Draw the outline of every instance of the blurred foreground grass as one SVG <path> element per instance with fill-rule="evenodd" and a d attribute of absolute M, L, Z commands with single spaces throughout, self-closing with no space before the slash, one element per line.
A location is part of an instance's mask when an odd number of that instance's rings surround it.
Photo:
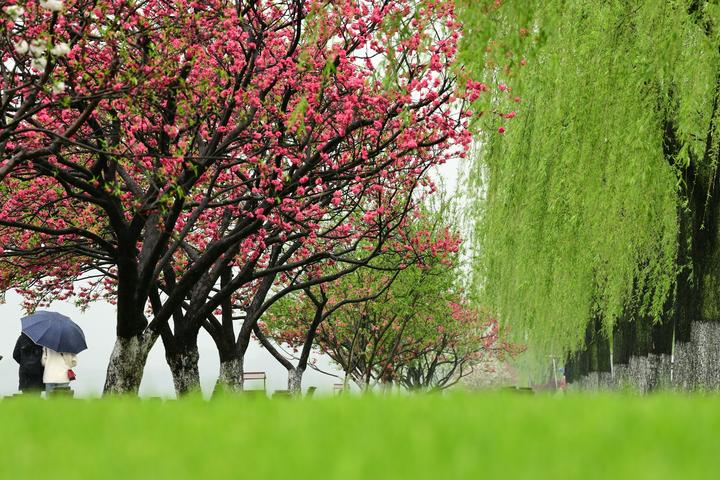
<path fill-rule="evenodd" d="M 720 396 L 569 396 L 565 398 L 506 394 L 458 395 L 448 396 L 433 395 L 402 397 L 329 398 L 299 401 L 240 398 L 222 398 L 208 403 L 200 399 L 167 402 L 124 398 L 97 400 L 31 400 L 11 398 L 0 402 L 0 479 L 39 478 L 202 479 L 206 478 L 289 479 L 393 479 L 570 478 L 657 479 L 720 478 Z"/>

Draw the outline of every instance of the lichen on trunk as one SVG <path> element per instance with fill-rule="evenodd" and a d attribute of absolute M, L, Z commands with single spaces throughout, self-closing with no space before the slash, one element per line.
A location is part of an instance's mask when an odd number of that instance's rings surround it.
<path fill-rule="evenodd" d="M 648 392 L 666 390 L 671 387 L 670 373 L 671 371 L 671 356 L 666 354 L 651 354 L 648 355 L 648 377 L 647 388 Z"/>
<path fill-rule="evenodd" d="M 172 374 L 175 389 L 177 396 L 182 396 L 192 392 L 200 391 L 200 380 L 198 363 L 199 361 L 199 353 L 197 347 L 185 351 L 174 353 L 166 353 L 166 359 Z"/>
<path fill-rule="evenodd" d="M 694 389 L 695 381 L 693 375 L 694 369 L 693 345 L 689 342 L 676 342 L 674 348 L 672 371 L 672 387 L 677 390 L 688 391 Z"/>
<path fill-rule="evenodd" d="M 302 378 L 305 370 L 298 368 L 288 369 L 288 391 L 292 397 L 300 397 L 302 394 Z"/>
<path fill-rule="evenodd" d="M 691 342 L 692 346 L 691 353 L 693 357 L 692 363 L 693 367 L 693 382 L 696 388 L 702 390 L 718 390 L 720 387 L 720 322 L 693 322 L 691 332 Z"/>
<path fill-rule="evenodd" d="M 648 356 L 637 356 L 635 355 L 630 357 L 630 360 L 628 366 L 628 379 L 629 387 L 639 393 L 647 393 L 649 390 L 649 384 L 650 368 Z"/>
<path fill-rule="evenodd" d="M 599 377 L 598 372 L 588 372 L 588 374 L 581 378 L 579 384 L 580 382 L 580 389 L 587 391 L 597 391 L 599 386 Z"/>
<path fill-rule="evenodd" d="M 156 332 L 146 329 L 141 335 L 129 338 L 117 337 L 114 348 L 109 360 L 104 388 L 104 394 L 137 394 L 139 389 L 148 355 L 158 336 Z"/>
<path fill-rule="evenodd" d="M 598 389 L 606 391 L 613 389 L 613 381 L 612 372 L 598 372 Z"/>
<path fill-rule="evenodd" d="M 630 388 L 629 373 L 629 364 L 614 364 L 612 383 L 613 389 L 620 390 L 625 390 Z"/>
<path fill-rule="evenodd" d="M 239 393 L 243 391 L 243 358 L 232 358 L 230 359 L 221 359 L 218 379 L 214 390 L 214 394 L 223 393 Z"/>

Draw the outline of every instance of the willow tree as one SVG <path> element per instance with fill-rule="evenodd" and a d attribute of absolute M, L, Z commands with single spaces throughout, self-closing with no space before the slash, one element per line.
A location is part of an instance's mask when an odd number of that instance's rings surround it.
<path fill-rule="evenodd" d="M 563 354 L 586 350 L 595 338 L 613 339 L 616 352 L 624 360 L 651 354 L 669 354 L 675 337 L 678 357 L 692 360 L 675 371 L 694 370 L 692 384 L 718 387 L 717 362 L 720 358 L 720 303 L 716 295 L 720 280 L 720 191 L 718 187 L 720 56 L 720 6 L 717 1 L 671 0 L 660 2 L 530 0 L 513 0 L 502 2 L 460 2 L 465 29 L 462 58 L 467 69 L 487 84 L 505 82 L 490 102 L 477 107 L 485 112 L 479 121 L 495 126 L 493 135 L 483 135 L 467 183 L 475 200 L 477 282 L 501 318 L 528 336 L 538 352 Z M 490 62 L 495 69 L 483 69 Z"/>

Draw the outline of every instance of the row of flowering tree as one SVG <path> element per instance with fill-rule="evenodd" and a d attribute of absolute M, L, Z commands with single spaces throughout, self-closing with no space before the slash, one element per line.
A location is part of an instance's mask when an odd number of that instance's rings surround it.
<path fill-rule="evenodd" d="M 259 318 L 273 302 L 294 291 L 306 291 L 355 271 L 380 255 L 402 251 L 414 241 L 408 224 L 424 194 L 433 189 L 426 172 L 469 149 L 468 106 L 486 87 L 462 80 L 462 72 L 453 66 L 460 27 L 449 0 L 212 0 L 201 2 L 185 0 L 9 0 L 2 8 L 0 99 L 0 288 L 21 290 L 31 308 L 59 298 L 74 297 L 83 304 L 103 297 L 117 304 L 116 343 L 108 365 L 105 392 L 137 392 L 149 349 L 161 337 L 179 393 L 197 387 L 197 333 L 205 327 L 217 344 L 221 362 L 220 384 L 232 389 L 242 388 L 243 357 Z"/>
<path fill-rule="evenodd" d="M 351 380 L 363 389 L 399 385 L 408 389 L 444 389 L 455 384 L 490 360 L 514 353 L 512 346 L 501 340 L 497 322 L 472 306 L 466 297 L 459 253 L 460 241 L 458 235 L 450 230 L 442 218 L 448 213 L 444 210 L 425 214 L 413 224 L 410 256 L 381 255 L 366 265 L 333 281 L 304 289 L 286 297 L 275 305 L 261 323 L 256 326 L 255 333 L 265 348 L 289 371 L 288 389 L 294 394 L 300 393 L 302 375 L 307 367 L 312 347 L 328 355 L 344 372 L 344 389 Z"/>

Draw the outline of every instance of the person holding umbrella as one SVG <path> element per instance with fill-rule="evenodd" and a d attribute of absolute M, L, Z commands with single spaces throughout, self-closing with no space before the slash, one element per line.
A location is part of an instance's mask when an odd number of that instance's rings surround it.
<path fill-rule="evenodd" d="M 87 348 L 84 334 L 81 328 L 68 317 L 55 312 L 43 311 L 38 311 L 21 319 L 23 333 L 36 344 L 43 347 L 41 362 L 44 367 L 43 379 L 47 394 L 51 394 L 54 390 L 68 388 L 69 382 L 76 377 L 72 370 L 77 364 L 76 355 Z"/>
<path fill-rule="evenodd" d="M 19 385 L 18 389 L 24 394 L 35 394 L 39 395 L 45 388 L 43 380 L 44 369 L 42 362 L 43 348 L 31 340 L 25 333 L 22 332 L 16 343 L 13 353 L 13 358 L 19 365 Z"/>
<path fill-rule="evenodd" d="M 43 381 L 45 384 L 46 392 L 49 396 L 55 390 L 67 390 L 69 387 L 69 382 L 75 379 L 75 375 L 72 370 L 77 364 L 77 358 L 75 354 L 66 352 L 58 352 L 47 347 L 43 347 L 42 364 L 44 367 Z"/>

